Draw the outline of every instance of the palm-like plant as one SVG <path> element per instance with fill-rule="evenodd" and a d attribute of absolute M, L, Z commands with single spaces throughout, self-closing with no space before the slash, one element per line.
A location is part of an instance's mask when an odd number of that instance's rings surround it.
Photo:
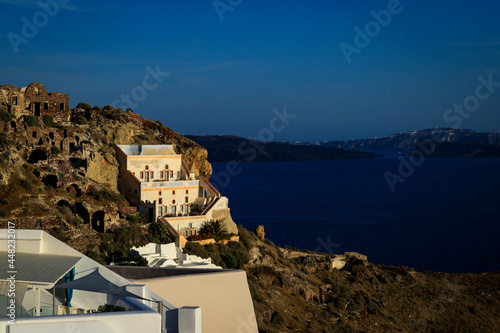
<path fill-rule="evenodd" d="M 207 234 L 211 233 L 214 237 L 214 239 L 222 239 L 225 235 L 226 237 L 227 233 L 224 226 L 220 220 L 211 220 L 209 221 L 204 223 L 200 229 L 200 234 Z"/>

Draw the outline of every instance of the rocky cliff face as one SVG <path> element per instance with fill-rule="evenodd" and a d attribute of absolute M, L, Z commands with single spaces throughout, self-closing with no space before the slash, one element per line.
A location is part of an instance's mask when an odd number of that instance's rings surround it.
<path fill-rule="evenodd" d="M 72 121 L 56 121 L 51 117 L 40 117 L 28 116 L 16 118 L 5 111 L 0 111 L 0 171 L 0 227 L 4 227 L 7 220 L 16 222 L 18 228 L 39 228 L 54 232 L 81 251 L 97 250 L 100 243 L 97 233 L 118 227 L 127 227 L 130 223 L 124 218 L 129 214 L 134 214 L 135 210 L 119 192 L 117 188 L 119 174 L 115 148 L 116 144 L 173 144 L 176 152 L 184 155 L 184 159 L 191 170 L 207 178 L 211 176 L 211 166 L 207 159 L 207 150 L 157 121 L 145 120 L 136 113 L 119 110 L 94 108 L 94 109 L 72 109 Z"/>

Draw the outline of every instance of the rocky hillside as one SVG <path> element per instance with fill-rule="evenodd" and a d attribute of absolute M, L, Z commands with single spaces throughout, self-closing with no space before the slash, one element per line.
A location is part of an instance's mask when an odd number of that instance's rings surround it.
<path fill-rule="evenodd" d="M 207 136 L 197 136 L 187 135 L 187 137 L 200 144 L 208 150 L 208 159 L 212 162 L 260 162 L 283 161 L 298 161 L 323 160 L 373 158 L 378 156 L 377 154 L 346 150 L 333 147 L 325 147 L 309 145 L 292 145 L 288 143 L 280 142 L 266 142 L 247 139 L 235 136 L 219 136 L 215 135 Z"/>
<path fill-rule="evenodd" d="M 264 237 L 263 229 L 250 233 L 240 227 L 239 236 L 249 253 L 249 262 L 243 266 L 247 273 L 259 326 L 260 332 L 446 332 L 500 332 L 500 272 L 477 274 L 453 274 L 415 271 L 411 268 L 376 265 L 368 261 L 366 257 L 357 253 L 335 254 L 317 253 L 277 247 Z"/>
<path fill-rule="evenodd" d="M 325 147 L 334 147 L 362 151 L 413 151 L 416 147 L 417 140 L 433 139 L 440 142 L 480 143 L 485 144 L 493 144 L 500 145 L 500 133 L 483 133 L 465 129 L 438 128 L 409 132 L 397 133 L 390 136 L 364 139 L 333 141 L 303 142 L 296 142 L 297 145 L 317 145 Z"/>
<path fill-rule="evenodd" d="M 17 119 L 4 110 L 0 110 L 0 149 L 0 227 L 5 227 L 7 220 L 16 222 L 17 228 L 35 228 L 49 231 L 84 253 L 93 252 L 98 253 L 104 237 L 109 243 L 114 236 L 104 236 L 104 231 L 125 228 L 128 233 L 133 231 L 136 235 L 127 235 L 127 243 L 144 240 L 144 227 L 137 223 L 131 228 L 132 221 L 127 220 L 127 215 L 133 215 L 136 211 L 117 190 L 118 172 L 115 144 L 173 144 L 176 152 L 181 153 L 192 171 L 207 177 L 211 176 L 211 166 L 207 159 L 207 150 L 157 121 L 146 120 L 135 113 L 107 106 L 102 109 L 80 102 L 79 107 L 71 111 L 71 121 L 56 122 L 51 116 L 40 117 L 22 116 Z M 127 252 L 124 247 L 121 252 Z"/>

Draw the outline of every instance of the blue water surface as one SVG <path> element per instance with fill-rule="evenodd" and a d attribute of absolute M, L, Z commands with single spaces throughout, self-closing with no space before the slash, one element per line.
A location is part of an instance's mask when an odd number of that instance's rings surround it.
<path fill-rule="evenodd" d="M 428 158 L 409 175 L 404 182 L 396 184 L 394 193 L 389 186 L 383 174 L 387 171 L 397 174 L 401 161 L 395 156 L 363 160 L 252 163 L 239 164 L 236 169 L 238 174 L 226 178 L 227 163 L 214 163 L 212 180 L 228 199 L 234 221 L 250 230 L 261 224 L 265 226 L 266 237 L 278 245 L 334 253 L 354 251 L 366 254 L 371 262 L 382 264 L 408 266 L 416 269 L 447 272 L 482 272 L 500 270 L 500 159 L 436 159 Z"/>

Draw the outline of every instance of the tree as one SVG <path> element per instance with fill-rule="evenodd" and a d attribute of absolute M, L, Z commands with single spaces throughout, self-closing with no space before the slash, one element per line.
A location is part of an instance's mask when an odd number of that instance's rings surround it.
<path fill-rule="evenodd" d="M 76 107 L 76 108 L 80 108 L 83 109 L 88 110 L 92 109 L 92 106 L 89 104 L 84 102 L 80 102 Z"/>

